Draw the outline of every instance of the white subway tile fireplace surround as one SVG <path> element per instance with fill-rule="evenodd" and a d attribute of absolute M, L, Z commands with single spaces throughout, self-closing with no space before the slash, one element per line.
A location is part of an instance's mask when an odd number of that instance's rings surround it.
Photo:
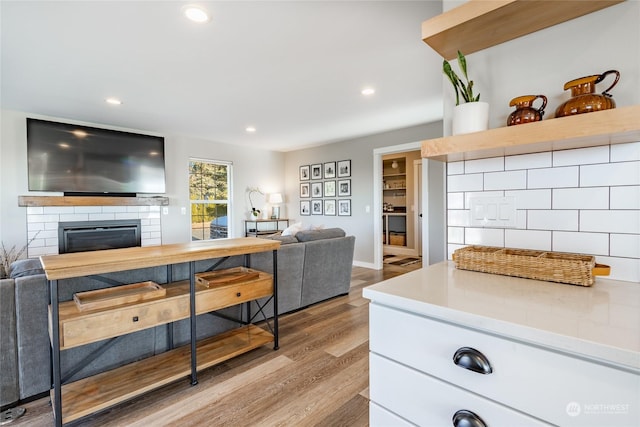
<path fill-rule="evenodd" d="M 624 144 L 455 162 L 447 163 L 448 254 L 450 259 L 454 250 L 470 244 L 580 253 L 594 255 L 598 263 L 611 265 L 611 279 L 640 282 L 640 142 Z M 495 197 L 516 197 L 517 223 L 515 228 L 471 227 L 469 197 L 480 195 Z"/>
<path fill-rule="evenodd" d="M 160 206 L 46 206 L 44 207 L 27 207 L 27 230 L 30 241 L 28 248 L 28 257 L 37 257 L 41 255 L 58 254 L 58 223 L 70 221 L 97 221 L 104 220 L 141 219 L 141 234 L 142 246 L 160 245 L 162 241 Z"/>

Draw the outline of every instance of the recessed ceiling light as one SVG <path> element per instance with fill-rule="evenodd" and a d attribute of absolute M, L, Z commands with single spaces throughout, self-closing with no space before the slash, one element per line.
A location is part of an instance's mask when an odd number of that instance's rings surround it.
<path fill-rule="evenodd" d="M 122 101 L 121 100 L 116 98 L 111 97 L 106 99 L 105 98 L 105 102 L 112 105 L 121 105 L 122 103 Z"/>
<path fill-rule="evenodd" d="M 256 132 L 256 128 L 252 126 L 249 126 L 245 128 L 246 132 L 251 133 Z"/>
<path fill-rule="evenodd" d="M 368 88 L 365 88 L 361 91 L 362 95 L 369 96 L 374 94 L 376 90 L 370 87 L 366 87 Z"/>
<path fill-rule="evenodd" d="M 209 21 L 209 15 L 205 9 L 199 6 L 195 5 L 188 5 L 183 8 L 183 12 L 186 17 L 191 20 L 198 23 L 203 23 Z"/>
<path fill-rule="evenodd" d="M 77 129 L 70 132 L 75 136 L 80 139 L 84 138 L 88 136 L 88 133 L 80 129 Z"/>

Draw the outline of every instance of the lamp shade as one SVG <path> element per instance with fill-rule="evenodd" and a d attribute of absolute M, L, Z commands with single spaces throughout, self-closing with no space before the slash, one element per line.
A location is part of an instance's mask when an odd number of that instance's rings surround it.
<path fill-rule="evenodd" d="M 271 193 L 270 195 L 269 193 L 268 203 L 274 204 L 278 204 L 283 202 L 283 198 L 281 193 Z"/>

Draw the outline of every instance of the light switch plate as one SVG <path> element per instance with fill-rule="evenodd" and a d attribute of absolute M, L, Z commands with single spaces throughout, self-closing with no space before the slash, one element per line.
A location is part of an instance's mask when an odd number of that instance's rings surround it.
<path fill-rule="evenodd" d="M 503 228 L 516 228 L 516 204 L 515 197 L 493 197 L 477 195 L 469 197 L 470 209 L 470 224 L 473 226 Z"/>

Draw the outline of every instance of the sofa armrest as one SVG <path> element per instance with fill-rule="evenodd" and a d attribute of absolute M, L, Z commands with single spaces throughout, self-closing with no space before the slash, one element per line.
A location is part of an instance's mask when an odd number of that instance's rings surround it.
<path fill-rule="evenodd" d="M 3 339 L 0 339 L 0 406 L 4 407 L 13 403 L 19 400 L 18 366 L 16 336 L 16 320 L 15 299 L 14 295 L 15 289 L 15 283 L 13 279 L 0 279 L 0 335 Z"/>
<path fill-rule="evenodd" d="M 355 242 L 355 236 L 345 236 L 347 237 L 310 241 L 305 244 L 305 257 L 302 287 L 302 307 L 339 295 L 345 294 L 349 292 Z"/>

